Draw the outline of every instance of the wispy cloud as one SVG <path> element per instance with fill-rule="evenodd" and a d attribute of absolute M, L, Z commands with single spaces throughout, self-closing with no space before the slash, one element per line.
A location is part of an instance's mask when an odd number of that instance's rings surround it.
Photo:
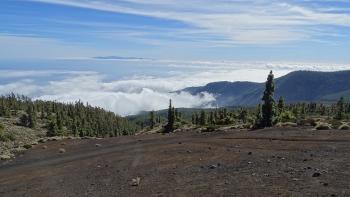
<path fill-rule="evenodd" d="M 239 44 L 276 44 L 286 42 L 302 40 L 311 40 L 320 36 L 333 36 L 334 32 L 325 31 L 315 28 L 318 26 L 335 26 L 350 27 L 350 12 L 335 12 L 327 9 L 323 6 L 318 6 L 317 1 L 304 1 L 301 3 L 295 3 L 298 1 L 257 0 L 249 0 L 245 1 L 235 0 L 231 1 L 223 0 L 214 1 L 208 0 L 195 0 L 183 1 L 175 0 L 153 1 L 137 0 L 109 1 L 105 0 L 99 1 L 75 0 L 31 0 L 33 1 L 66 5 L 104 11 L 146 16 L 178 21 L 188 25 L 188 29 L 203 31 L 208 35 L 217 36 L 222 36 L 224 40 L 232 45 Z M 343 8 L 333 4 L 332 9 Z"/>

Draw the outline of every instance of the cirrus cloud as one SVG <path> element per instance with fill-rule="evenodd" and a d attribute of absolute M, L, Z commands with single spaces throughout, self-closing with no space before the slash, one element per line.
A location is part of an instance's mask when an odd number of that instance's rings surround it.
<path fill-rule="evenodd" d="M 276 44 L 286 42 L 302 40 L 317 40 L 318 37 L 325 36 L 335 36 L 336 32 L 317 27 L 321 26 L 329 26 L 350 27 L 350 15 L 349 11 L 339 11 L 339 8 L 343 8 L 343 4 L 322 5 L 319 1 L 299 1 L 287 0 L 283 1 L 275 0 L 248 0 L 244 1 L 236 0 L 229 1 L 225 0 L 191 0 L 187 1 L 175 0 L 156 1 L 134 0 L 112 1 L 104 0 L 98 1 L 76 0 L 32 0 L 32 1 L 63 5 L 120 13 L 145 16 L 177 21 L 183 22 L 188 25 L 187 30 L 194 30 L 217 36 L 216 38 L 212 37 L 210 41 L 215 41 L 219 44 L 235 45 L 236 44 Z"/>

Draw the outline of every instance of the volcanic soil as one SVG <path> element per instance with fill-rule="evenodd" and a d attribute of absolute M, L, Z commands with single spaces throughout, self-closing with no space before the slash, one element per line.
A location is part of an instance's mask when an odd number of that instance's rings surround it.
<path fill-rule="evenodd" d="M 206 133 L 199 133 L 195 131 L 190 131 L 167 134 L 152 134 L 103 139 L 77 139 L 58 141 L 52 141 L 40 144 L 8 161 L 0 161 L 0 196 L 4 197 L 11 196 L 47 196 L 51 197 L 82 196 L 214 196 L 350 196 L 350 132 L 336 130 L 320 131 L 304 128 L 272 128 L 256 131 L 234 130 Z"/>

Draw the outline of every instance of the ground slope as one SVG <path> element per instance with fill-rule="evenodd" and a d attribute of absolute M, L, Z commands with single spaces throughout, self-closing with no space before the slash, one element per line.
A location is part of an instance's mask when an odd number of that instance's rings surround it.
<path fill-rule="evenodd" d="M 240 131 L 236 130 L 211 133 L 197 133 L 193 131 L 163 135 L 159 134 L 132 136 L 98 140 L 71 140 L 51 142 L 41 144 L 19 156 L 14 160 L 0 163 L 0 196 L 152 196 L 350 196 L 350 133 L 343 131 L 313 131 L 309 129 L 284 128 L 282 129 L 269 129 L 257 131 Z M 140 177 L 140 185 L 131 187 L 131 179 Z M 64 148 L 67 152 L 58 154 L 58 148 Z"/>

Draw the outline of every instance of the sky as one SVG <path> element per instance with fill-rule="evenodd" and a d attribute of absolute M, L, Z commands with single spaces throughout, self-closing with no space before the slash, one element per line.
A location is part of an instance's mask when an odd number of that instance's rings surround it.
<path fill-rule="evenodd" d="M 24 0 L 0 0 L 0 94 L 14 92 L 27 95 L 37 99 L 55 100 L 65 102 L 72 102 L 79 99 L 115 112 L 121 115 L 135 114 L 143 110 L 155 110 L 165 108 L 170 97 L 178 107 L 206 107 L 209 102 L 215 100 L 215 95 L 206 94 L 193 96 L 183 92 L 179 94 L 173 92 L 189 86 L 198 86 L 215 81 L 250 81 L 263 82 L 270 69 L 274 70 L 277 78 L 295 70 L 313 70 L 330 71 L 350 69 L 350 0 L 185 0 Z"/>

